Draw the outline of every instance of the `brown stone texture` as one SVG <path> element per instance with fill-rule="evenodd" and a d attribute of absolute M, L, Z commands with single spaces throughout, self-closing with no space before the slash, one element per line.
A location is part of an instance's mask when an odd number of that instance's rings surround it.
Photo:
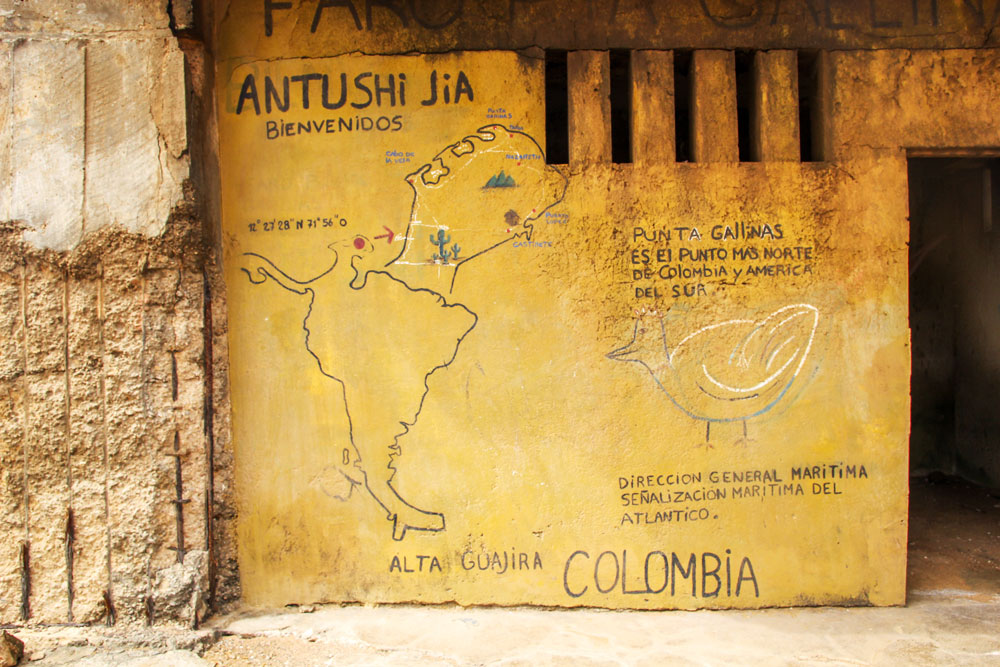
<path fill-rule="evenodd" d="M 205 326 L 206 338 L 205 353 L 206 387 L 208 392 L 205 398 L 206 404 L 205 436 L 209 447 L 209 475 L 205 482 L 209 499 L 206 509 L 212 529 L 208 536 L 212 555 L 210 581 L 212 600 L 216 607 L 237 601 L 241 592 L 237 554 L 237 520 L 234 481 L 234 457 L 231 433 L 231 406 L 229 400 L 228 349 L 228 332 L 225 287 L 220 271 L 206 272 L 205 292 L 206 296 Z"/>
<path fill-rule="evenodd" d="M 701 50 L 693 52 L 690 77 L 692 89 L 691 130 L 692 154 L 693 162 L 735 162 L 739 161 L 734 55 L 732 51 L 710 50 Z"/>
<path fill-rule="evenodd" d="M 762 161 L 794 161 L 800 158 L 800 144 L 798 106 L 798 77 L 796 52 L 785 50 L 759 51 L 754 54 L 754 70 L 755 96 L 753 101 L 750 140 L 754 148 L 752 152 Z"/>
<path fill-rule="evenodd" d="M 80 33 L 103 33 L 111 31 L 138 31 L 167 30 L 169 23 L 165 0 L 130 0 L 126 2 L 115 0 L 91 0 L 87 2 L 66 2 L 62 0 L 34 0 L 28 4 L 15 0 L 1 0 L 0 10 L 4 10 L 0 16 L 0 31 L 16 33 L 33 33 L 49 31 L 70 31 Z"/>
<path fill-rule="evenodd" d="M 0 529 L 4 538 L 0 541 L 0 613 L 4 619 L 12 620 L 20 618 L 21 594 L 21 581 L 18 554 L 27 530 L 25 496 L 24 367 L 25 355 L 22 307 L 23 270 L 16 257 L 6 253 L 0 259 L 0 325 L 6 333 L 5 345 L 0 346 L 0 454 Z"/>
<path fill-rule="evenodd" d="M 14 667 L 19 663 L 24 655 L 24 643 L 17 637 L 11 634 L 5 630 L 0 637 L 0 666 L 5 667 Z"/>
<path fill-rule="evenodd" d="M 77 622 L 91 622 L 101 619 L 103 612 L 103 593 L 108 587 L 107 534 L 105 495 L 106 471 L 104 463 L 105 429 L 102 386 L 101 323 L 99 316 L 99 296 L 100 282 L 96 276 L 82 276 L 68 282 L 68 342 L 70 414 L 69 427 L 70 449 L 69 476 L 71 505 L 73 512 L 72 538 L 73 562 L 72 578 L 73 594 L 73 620 Z"/>
<path fill-rule="evenodd" d="M 191 624 L 204 614 L 210 596 L 209 569 L 215 570 L 211 531 L 216 517 L 231 520 L 229 506 L 209 508 L 212 483 L 211 440 L 228 447 L 228 436 L 215 437 L 215 428 L 228 429 L 228 421 L 212 422 L 208 405 L 227 401 L 221 369 L 206 369 L 206 361 L 225 364 L 224 331 L 206 331 L 206 313 L 215 312 L 215 321 L 225 321 L 224 304 L 206 303 L 206 281 L 219 284 L 216 267 L 203 250 L 202 225 L 190 204 L 173 211 L 166 235 L 152 239 L 107 229 L 90 236 L 73 252 L 36 251 L 19 239 L 21 229 L 8 225 L 0 238 L 0 296 L 4 329 L 12 334 L 0 357 L 0 427 L 4 436 L 0 448 L 0 526 L 6 535 L 0 547 L 0 623 L 22 621 L 21 542 L 28 544 L 28 621 L 45 623 L 114 621 L 135 623 L 180 620 Z M 228 573 L 223 603 L 234 594 L 232 554 L 227 552 L 221 570 Z M 221 357 L 208 352 L 205 342 L 222 347 Z M 232 502 L 225 489 L 216 498 Z"/>
<path fill-rule="evenodd" d="M 569 98 L 569 151 L 571 164 L 583 164 L 597 162 L 609 162 L 611 157 L 610 114 L 610 70 L 608 53 L 595 51 L 575 51 L 567 54 L 567 71 Z M 603 128 L 604 132 L 594 132 L 593 128 Z"/>
<path fill-rule="evenodd" d="M 27 425 L 26 449 L 27 461 L 26 495 L 32 579 L 29 602 L 32 614 L 38 617 L 55 619 L 67 616 L 65 534 L 69 490 L 68 486 L 69 464 L 66 438 L 68 432 L 65 315 L 65 281 L 59 269 L 44 261 L 26 263 L 26 297 L 24 306 L 26 326 L 26 371 L 25 378 Z"/>
<path fill-rule="evenodd" d="M 716 48 L 809 49 L 996 47 L 1000 34 L 993 29 L 999 16 L 994 3 L 978 0 L 891 2 L 884 0 L 805 0 L 794 1 L 670 0 L 516 0 L 485 2 L 448 0 L 381 3 L 356 0 L 332 3 L 297 1 L 273 9 L 268 31 L 262 2 L 219 0 L 215 11 L 222 25 L 219 51 L 237 57 L 293 57 L 342 54 L 347 52 L 390 53 L 460 49 L 515 49 L 531 47 L 578 49 L 632 48 L 637 49 Z M 244 25 L 249 20 L 253 30 L 225 30 L 226 24 Z"/>
<path fill-rule="evenodd" d="M 632 85 L 632 125 L 633 159 L 636 163 L 674 162 L 676 156 L 675 135 L 673 52 L 665 51 L 639 50 L 632 53 L 631 69 Z"/>
<path fill-rule="evenodd" d="M 870 154 L 874 151 L 908 149 L 986 148 L 1000 146 L 1000 126 L 997 122 L 997 100 L 1000 96 L 1000 52 L 995 49 L 928 51 L 898 50 L 839 52 L 829 54 L 831 66 L 833 157 L 851 154 Z"/>

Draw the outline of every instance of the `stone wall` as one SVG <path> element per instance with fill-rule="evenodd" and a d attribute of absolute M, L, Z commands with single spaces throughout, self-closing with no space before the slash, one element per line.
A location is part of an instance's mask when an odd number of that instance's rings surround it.
<path fill-rule="evenodd" d="M 177 33 L 194 27 L 190 3 L 144 0 L 140 2 L 4 2 L 0 18 L 0 94 L 10 101 L 0 107 L 0 294 L 6 343 L 0 350 L 0 429 L 0 622 L 194 622 L 211 605 L 236 595 L 232 560 L 216 557 L 227 533 L 212 530 L 227 489 L 227 463 L 217 475 L 213 463 L 228 460 L 224 297 L 192 173 L 190 135 L 198 141 L 196 110 L 204 62 L 194 39 L 179 40 Z"/>

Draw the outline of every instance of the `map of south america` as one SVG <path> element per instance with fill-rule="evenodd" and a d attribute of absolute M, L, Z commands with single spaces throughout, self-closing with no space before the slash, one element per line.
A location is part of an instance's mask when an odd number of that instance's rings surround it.
<path fill-rule="evenodd" d="M 405 179 L 413 195 L 404 234 L 395 233 L 403 221 L 370 221 L 361 230 L 318 251 L 330 253 L 328 269 L 310 278 L 294 277 L 283 261 L 256 253 L 243 254 L 241 269 L 255 285 L 271 281 L 308 303 L 301 330 L 287 333 L 300 338 L 332 390 L 339 394 L 348 420 L 351 456 L 341 460 L 339 443 L 330 443 L 330 459 L 353 489 L 360 486 L 385 512 L 395 540 L 403 540 L 409 531 L 442 531 L 446 525 L 446 512 L 426 509 L 402 497 L 392 482 L 403 455 L 404 436 L 417 421 L 429 390 L 429 377 L 455 360 L 466 337 L 472 335 L 479 318 L 475 304 L 458 303 L 451 298 L 462 265 L 488 252 L 497 251 L 516 239 L 531 240 L 535 220 L 563 200 L 567 180 L 556 168 L 546 165 L 541 147 L 527 134 L 490 124 L 448 146 Z"/>

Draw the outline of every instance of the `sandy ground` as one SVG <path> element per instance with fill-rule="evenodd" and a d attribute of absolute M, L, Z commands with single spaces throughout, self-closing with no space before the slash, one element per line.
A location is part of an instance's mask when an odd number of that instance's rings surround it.
<path fill-rule="evenodd" d="M 1000 490 L 988 490 L 957 479 L 938 475 L 912 480 L 908 564 L 908 591 L 957 590 L 971 592 L 975 599 L 988 600 L 1000 595 Z"/>

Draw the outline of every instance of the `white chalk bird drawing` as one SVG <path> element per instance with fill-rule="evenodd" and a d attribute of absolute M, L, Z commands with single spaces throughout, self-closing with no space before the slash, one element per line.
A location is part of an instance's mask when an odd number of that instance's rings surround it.
<path fill-rule="evenodd" d="M 631 342 L 606 355 L 609 359 L 639 364 L 647 370 L 656 384 L 678 408 L 691 417 L 706 422 L 706 442 L 708 446 L 712 423 L 743 421 L 743 436 L 738 442 L 744 445 L 748 442 L 746 421 L 794 400 L 798 393 L 797 387 L 809 379 L 803 371 L 810 354 L 819 318 L 819 310 L 810 304 L 796 304 L 780 308 L 761 320 L 736 319 L 706 326 L 686 335 L 671 348 L 666 318 L 654 311 L 638 313 Z"/>

